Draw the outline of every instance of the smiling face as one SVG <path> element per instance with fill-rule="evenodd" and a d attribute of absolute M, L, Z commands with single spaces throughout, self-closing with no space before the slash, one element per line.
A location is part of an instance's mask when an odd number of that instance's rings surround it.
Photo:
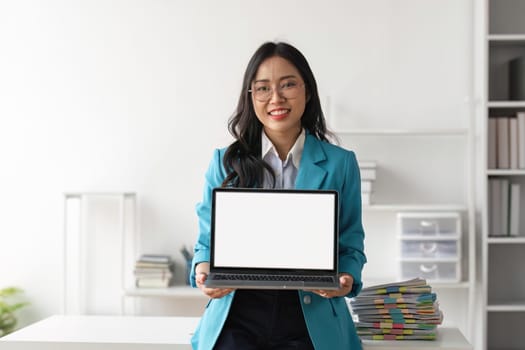
<path fill-rule="evenodd" d="M 273 141 L 275 137 L 279 139 L 288 138 L 294 141 L 299 134 L 301 129 L 301 119 L 305 110 L 306 102 L 306 92 L 303 79 L 296 67 L 284 58 L 277 56 L 273 56 L 262 62 L 258 69 L 254 79 L 251 85 L 252 93 L 252 100 L 255 113 L 262 124 L 266 135 Z M 267 91 L 272 90 L 265 102 L 261 100 L 260 94 Z"/>

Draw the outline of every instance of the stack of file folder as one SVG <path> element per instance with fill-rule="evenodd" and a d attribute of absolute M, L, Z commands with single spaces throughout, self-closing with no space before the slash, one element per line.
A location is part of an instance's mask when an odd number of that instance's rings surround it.
<path fill-rule="evenodd" d="M 417 278 L 410 280 L 367 287 L 363 289 L 358 296 L 350 300 L 350 309 L 355 322 L 358 334 L 362 339 L 373 340 L 435 340 L 437 335 L 437 326 L 442 323 L 443 315 L 439 308 L 436 295 L 424 279 Z"/>

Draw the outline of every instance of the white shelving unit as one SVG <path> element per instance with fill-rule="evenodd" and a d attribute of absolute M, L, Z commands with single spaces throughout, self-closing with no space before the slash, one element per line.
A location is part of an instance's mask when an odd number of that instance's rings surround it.
<path fill-rule="evenodd" d="M 122 292 L 127 283 L 127 278 L 131 273 L 133 267 L 132 242 L 137 239 L 136 206 L 136 194 L 132 192 L 69 192 L 64 194 L 63 259 L 64 263 L 63 280 L 63 302 L 62 313 L 67 314 L 88 314 L 102 312 L 106 313 L 116 305 L 120 305 L 120 309 L 116 308 L 112 311 L 117 312 L 123 309 L 124 303 Z M 106 305 L 101 305 L 100 300 L 112 301 Z"/>
<path fill-rule="evenodd" d="M 464 148 L 464 162 L 466 166 L 465 177 L 457 180 L 467 183 L 466 198 L 464 202 L 454 203 L 428 203 L 428 198 L 420 198 L 423 204 L 415 203 L 404 203 L 404 198 L 398 198 L 398 202 L 392 203 L 380 203 L 363 206 L 363 216 L 365 222 L 367 216 L 379 215 L 383 218 L 389 217 L 384 221 L 395 222 L 397 213 L 406 212 L 434 213 L 439 212 L 457 212 L 461 214 L 464 223 L 462 228 L 463 234 L 461 238 L 463 247 L 462 263 L 465 267 L 462 272 L 462 279 L 458 282 L 435 282 L 431 284 L 436 291 L 454 295 L 459 291 L 463 291 L 466 296 L 465 302 L 467 313 L 466 321 L 467 329 L 463 331 L 469 339 L 474 332 L 475 295 L 476 257 L 475 203 L 474 162 L 475 156 L 474 117 L 472 109 L 468 116 L 468 128 L 431 129 L 336 129 L 337 136 L 344 141 L 348 137 L 373 137 L 379 140 L 383 137 L 392 138 L 413 138 L 428 137 L 440 139 L 450 137 L 461 138 Z M 392 282 L 392 279 L 384 278 L 373 278 L 369 279 L 363 275 L 365 285 L 379 284 Z M 365 226 L 367 237 L 386 234 L 383 232 L 368 231 Z M 388 260 L 388 263 L 395 263 L 392 256 L 385 255 L 383 261 Z M 372 245 L 366 245 L 367 252 L 379 248 Z M 377 177 L 382 176 L 379 168 Z M 390 233 L 394 233 L 395 227 L 394 225 Z M 414 144 L 421 140 L 413 140 Z M 384 245 L 380 249 L 384 250 Z M 393 279 L 398 277 L 393 275 Z"/>
<path fill-rule="evenodd" d="M 140 239 L 137 222 L 137 194 L 132 192 L 70 192 L 64 194 L 64 253 L 63 314 L 88 314 L 100 312 L 107 313 L 110 307 L 114 313 L 138 315 L 141 298 L 155 299 L 160 298 L 172 298 L 183 303 L 195 303 L 202 304 L 208 300 L 202 292 L 187 285 L 177 285 L 166 288 L 136 288 L 133 271 L 135 261 L 141 252 Z M 107 294 L 111 296 L 111 304 L 100 306 L 100 298 L 91 300 L 93 294 Z M 193 314 L 181 307 L 181 317 Z"/>
<path fill-rule="evenodd" d="M 483 327 L 481 332 L 484 336 L 482 349 L 523 349 L 523 340 L 520 335 L 525 326 L 525 280 L 522 267 L 525 266 L 525 237 L 523 223 L 520 228 L 520 237 L 492 237 L 490 226 L 489 193 L 489 178 L 500 178 L 507 179 L 512 183 L 521 183 L 522 193 L 521 198 L 523 202 L 525 187 L 525 169 L 488 169 L 488 118 L 506 115 L 511 115 L 519 111 L 525 111 L 525 101 L 509 101 L 509 92 L 508 61 L 518 56 L 525 56 L 525 1 L 515 0 L 482 0 L 484 23 L 482 23 L 484 56 L 481 56 L 483 81 L 484 87 L 482 109 L 479 113 L 482 137 L 482 165 L 480 171 L 482 175 L 482 221 L 481 239 L 482 257 L 482 309 Z"/>

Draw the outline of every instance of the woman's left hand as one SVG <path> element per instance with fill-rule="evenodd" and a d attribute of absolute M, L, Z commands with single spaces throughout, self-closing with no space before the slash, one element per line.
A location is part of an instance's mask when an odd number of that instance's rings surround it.
<path fill-rule="evenodd" d="M 337 290 L 312 290 L 312 292 L 321 296 L 325 298 L 340 297 L 346 296 L 347 294 L 351 292 L 353 283 L 353 278 L 350 274 L 342 273 L 339 278 L 340 284 L 340 288 Z"/>

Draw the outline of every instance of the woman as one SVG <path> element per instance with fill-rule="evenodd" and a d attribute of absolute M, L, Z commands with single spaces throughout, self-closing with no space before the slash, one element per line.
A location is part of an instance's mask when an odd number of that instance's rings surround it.
<path fill-rule="evenodd" d="M 229 129 L 235 140 L 229 147 L 215 151 L 207 173 L 203 200 L 197 207 L 200 229 L 192 266 L 191 283 L 211 298 L 192 341 L 193 349 L 362 349 L 344 298 L 357 295 L 362 286 L 361 272 L 366 259 L 364 253 L 364 235 L 361 219 L 360 175 L 354 153 L 330 144 L 314 76 L 304 56 L 290 44 L 268 42 L 259 47 L 250 60 L 244 76 L 243 85 L 236 111 L 229 123 Z M 210 212 L 212 188 L 221 187 L 243 187 L 321 189 L 337 190 L 340 194 L 339 253 L 340 288 L 336 290 L 296 291 L 237 290 L 204 287 L 209 267 Z M 260 219 L 271 220 L 271 212 Z M 237 247 L 244 250 L 250 247 Z"/>

